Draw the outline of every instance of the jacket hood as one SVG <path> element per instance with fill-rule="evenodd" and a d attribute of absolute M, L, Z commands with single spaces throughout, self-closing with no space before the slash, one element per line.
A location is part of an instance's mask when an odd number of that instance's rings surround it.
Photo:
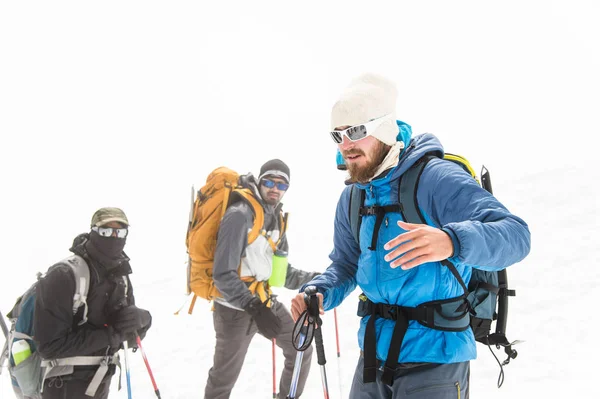
<path fill-rule="evenodd" d="M 426 154 L 434 154 L 440 157 L 444 156 L 444 150 L 442 145 L 435 135 L 429 133 L 425 133 L 414 137 L 410 140 L 410 144 L 404 149 L 400 156 L 398 165 L 388 175 L 390 179 L 395 179 L 400 176 Z"/>
<path fill-rule="evenodd" d="M 420 134 L 412 138 L 412 130 L 411 126 L 401 121 L 396 121 L 400 130 L 397 137 L 398 141 L 402 141 L 405 145 L 404 149 L 400 152 L 398 165 L 388 172 L 383 174 L 378 178 L 376 178 L 370 182 L 376 185 L 385 184 L 391 180 L 399 178 L 402 174 L 418 161 L 422 157 L 428 153 L 434 154 L 443 157 L 444 150 L 442 145 L 435 135 L 428 133 Z M 364 188 L 369 184 L 358 184 L 359 187 Z M 347 184 L 352 184 L 348 180 Z"/>

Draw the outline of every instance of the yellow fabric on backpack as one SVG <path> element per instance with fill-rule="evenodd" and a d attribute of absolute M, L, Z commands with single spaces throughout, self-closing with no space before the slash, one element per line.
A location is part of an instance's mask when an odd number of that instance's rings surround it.
<path fill-rule="evenodd" d="M 468 160 L 462 156 L 454 154 L 449 153 L 445 153 L 444 158 L 444 159 L 455 162 L 456 163 L 460 165 L 466 172 L 470 173 L 473 178 L 477 181 L 477 183 L 481 184 L 479 180 L 475 171 Z"/>
<path fill-rule="evenodd" d="M 194 295 L 188 311 L 191 315 L 197 296 L 210 301 L 217 297 L 222 296 L 214 285 L 213 274 L 214 255 L 220 223 L 233 196 L 238 196 L 252 207 L 254 214 L 253 226 L 248 234 L 248 244 L 254 242 L 259 236 L 266 234 L 263 230 L 264 220 L 264 211 L 262 206 L 255 197 L 251 190 L 238 185 L 240 174 L 226 167 L 219 167 L 210 173 L 205 184 L 199 191 L 193 206 L 192 217 L 186 238 L 186 246 L 189 254 L 188 275 L 188 292 Z M 251 292 L 258 294 L 263 302 L 270 296 L 270 288 L 250 277 L 245 277 L 241 279 L 248 284 Z M 276 245 L 269 237 L 269 242 L 275 251 Z"/>

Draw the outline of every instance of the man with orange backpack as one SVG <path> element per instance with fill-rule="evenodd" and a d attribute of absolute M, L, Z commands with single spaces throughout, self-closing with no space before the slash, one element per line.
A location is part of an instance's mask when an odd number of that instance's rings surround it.
<path fill-rule="evenodd" d="M 206 291 L 201 288 L 199 274 L 211 275 L 208 299 L 214 300 L 214 311 L 213 318 L 216 335 L 216 343 L 213 366 L 210 370 L 205 391 L 205 399 L 228 399 L 240 372 L 250 343 L 257 332 L 269 339 L 275 338 L 277 344 L 284 352 L 285 364 L 280 381 L 279 398 L 285 398 L 290 386 L 296 352 L 292 343 L 292 332 L 294 323 L 288 309 L 271 296 L 270 291 L 276 264 L 283 265 L 285 277 L 280 284 L 289 289 L 297 289 L 319 273 L 302 271 L 292 267 L 287 261 L 288 244 L 285 234 L 287 214 L 283 215 L 281 200 L 289 187 L 290 179 L 289 167 L 277 158 L 264 163 L 256 180 L 252 174 L 240 176 L 225 202 L 226 210 L 219 224 L 212 270 L 192 272 L 191 286 L 196 294 L 206 298 Z M 304 354 L 297 392 L 302 392 L 310 367 L 312 348 L 309 348 Z M 198 245 L 194 245 L 195 231 L 193 226 L 188 237 L 192 269 L 198 261 Z M 204 198 L 208 201 L 217 189 L 207 184 L 199 194 L 200 207 Z M 219 173 L 219 168 L 208 179 Z"/>

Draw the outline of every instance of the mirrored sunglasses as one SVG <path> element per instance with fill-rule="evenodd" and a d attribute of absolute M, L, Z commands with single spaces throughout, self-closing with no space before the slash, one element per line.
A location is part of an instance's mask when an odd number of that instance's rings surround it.
<path fill-rule="evenodd" d="M 340 144 L 343 142 L 343 136 L 346 135 L 350 141 L 354 141 L 353 142 L 361 140 L 372 134 L 382 123 L 391 118 L 391 113 L 381 117 L 370 121 L 366 123 L 349 127 L 343 130 L 339 130 L 331 131 L 330 134 L 332 138 L 335 143 Z"/>
<path fill-rule="evenodd" d="M 262 181 L 261 179 L 261 183 L 264 187 L 271 188 L 275 187 L 280 191 L 285 191 L 289 188 L 289 184 L 285 183 L 275 182 L 271 180 L 267 179 L 263 179 Z"/>
<path fill-rule="evenodd" d="M 100 236 L 105 237 L 109 237 L 113 236 L 113 233 L 116 233 L 116 237 L 120 238 L 124 238 L 127 236 L 128 232 L 128 228 L 122 228 L 102 227 L 98 227 L 94 226 L 91 230 L 97 232 Z"/>

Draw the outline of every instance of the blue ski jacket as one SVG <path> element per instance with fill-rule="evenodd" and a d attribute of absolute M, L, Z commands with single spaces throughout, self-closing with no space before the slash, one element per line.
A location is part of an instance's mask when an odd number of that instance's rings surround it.
<path fill-rule="evenodd" d="M 450 260 L 468 285 L 473 267 L 490 271 L 503 269 L 523 259 L 530 251 L 530 233 L 526 222 L 512 214 L 493 196 L 484 189 L 458 165 L 442 159 L 434 159 L 429 162 L 421 175 L 417 193 L 417 198 L 421 211 L 429 225 L 443 229 L 452 239 L 454 252 Z M 360 232 L 360 246 L 356 243 L 351 230 L 349 216 L 350 185 L 341 194 L 335 215 L 334 248 L 330 255 L 331 264 L 324 273 L 311 281 L 324 296 L 324 309 L 329 310 L 335 308 L 358 286 L 372 302 L 414 307 L 424 302 L 458 297 L 464 293 L 460 284 L 447 268 L 439 262 L 430 262 L 408 270 L 392 269 L 384 259 L 387 252 L 382 248 L 386 243 L 405 231 L 396 224 L 402 218 L 400 213 L 388 213 L 380 229 L 375 250 L 369 250 L 375 223 L 375 216 L 363 216 Z M 461 332 L 448 332 L 431 329 L 411 320 L 402 344 L 398 363 L 416 362 L 449 363 L 468 361 L 476 358 L 475 340 L 471 328 Z M 424 134 L 411 138 L 410 126 L 398 121 L 400 128 L 399 139 L 410 144 L 400 153 L 398 165 L 385 175 L 359 187 L 366 189 L 365 206 L 385 206 L 397 203 L 399 178 L 411 166 L 426 153 L 436 152 L 443 157 L 443 147 L 433 134 Z M 386 361 L 395 321 L 378 317 L 376 321 L 377 358 Z M 358 344 L 363 351 L 364 331 L 370 316 L 364 316 L 361 321 L 358 333 Z"/>

